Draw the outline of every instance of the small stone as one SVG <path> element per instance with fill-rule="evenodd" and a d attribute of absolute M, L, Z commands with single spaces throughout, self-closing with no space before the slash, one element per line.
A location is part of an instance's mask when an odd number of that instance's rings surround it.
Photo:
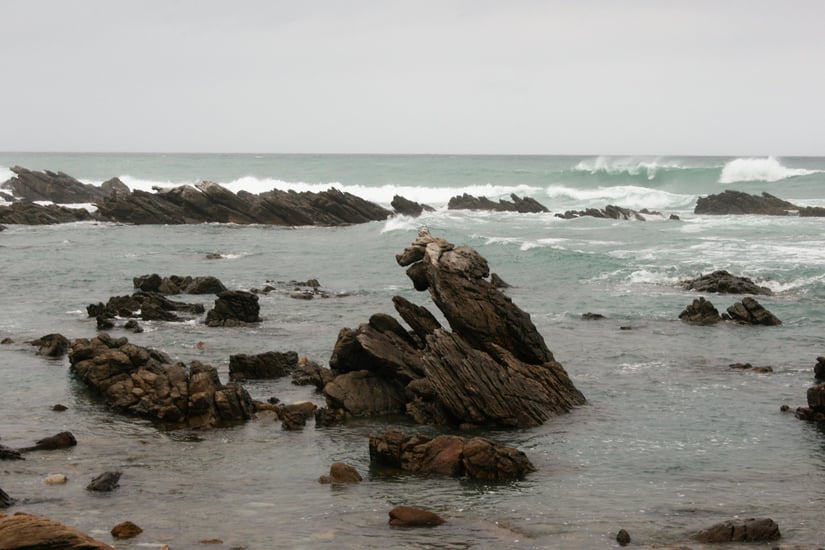
<path fill-rule="evenodd" d="M 445 520 L 435 513 L 412 506 L 398 506 L 389 511 L 389 524 L 393 526 L 402 527 L 433 527 L 445 523 Z"/>
<path fill-rule="evenodd" d="M 330 474 L 319 477 L 319 482 L 324 484 L 333 483 L 357 483 L 363 481 L 362 477 L 355 468 L 346 464 L 338 462 L 331 465 L 330 470 Z"/>
<path fill-rule="evenodd" d="M 87 487 L 87 490 L 101 492 L 107 492 L 113 490 L 119 486 L 119 480 L 123 472 L 115 471 L 109 471 L 99 475 L 92 480 Z"/>
<path fill-rule="evenodd" d="M 790 407 L 786 404 L 784 404 L 780 407 L 780 411 L 783 412 L 788 412 L 790 411 Z"/>
<path fill-rule="evenodd" d="M 625 546 L 631 542 L 631 538 L 628 532 L 624 529 L 620 529 L 616 537 L 616 539 L 620 546 Z"/>
<path fill-rule="evenodd" d="M 8 337 L 4 338 L 0 342 L 0 344 L 5 345 L 13 344 L 14 342 L 14 340 L 12 338 Z"/>
<path fill-rule="evenodd" d="M 67 410 L 68 408 L 67 406 L 60 404 L 56 404 L 52 407 L 52 411 L 58 412 L 62 412 Z"/>
<path fill-rule="evenodd" d="M 65 484 L 68 480 L 67 476 L 60 474 L 51 474 L 44 479 L 44 483 L 50 485 L 56 485 Z"/>
<path fill-rule="evenodd" d="M 112 536 L 117 539 L 125 539 L 132 538 L 143 532 L 143 529 L 130 521 L 125 521 L 112 528 L 111 533 Z"/>

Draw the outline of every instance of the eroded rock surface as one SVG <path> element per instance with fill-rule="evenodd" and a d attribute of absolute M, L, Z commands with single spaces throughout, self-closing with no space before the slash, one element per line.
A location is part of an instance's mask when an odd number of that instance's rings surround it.
<path fill-rule="evenodd" d="M 693 290 L 698 292 L 717 293 L 739 294 L 772 295 L 773 293 L 768 287 L 760 286 L 753 282 L 750 278 L 732 275 L 727 270 L 718 270 L 711 273 L 702 275 L 698 277 L 680 282 L 680 286 L 687 290 Z"/>

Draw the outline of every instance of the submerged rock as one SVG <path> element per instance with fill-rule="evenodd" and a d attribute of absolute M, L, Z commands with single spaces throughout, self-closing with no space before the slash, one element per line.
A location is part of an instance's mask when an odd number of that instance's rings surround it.
<path fill-rule="evenodd" d="M 527 314 L 484 278 L 490 276 L 486 260 L 471 248 L 454 246 L 445 240 L 433 237 L 423 228 L 417 240 L 395 258 L 401 266 L 410 266 L 407 272 L 417 290 L 429 290 L 431 298 L 450 324 L 452 331 L 445 329 L 426 308 L 413 304 L 399 296 L 393 298 L 397 311 L 412 329 L 410 333 L 392 316 L 378 313 L 356 329 L 342 329 L 329 363 L 337 376 L 323 388 L 330 408 L 342 408 L 356 417 L 404 412 L 418 423 L 515 427 L 537 426 L 553 415 L 565 412 L 585 401 L 584 397 L 573 385 L 562 366 L 556 361 Z"/>
<path fill-rule="evenodd" d="M 114 548 L 61 523 L 44 518 L 19 512 L 13 515 L 0 514 L 0 540 L 4 549 L 74 550 L 115 550 Z"/>
<path fill-rule="evenodd" d="M 389 511 L 389 524 L 398 527 L 434 527 L 445 523 L 445 520 L 437 514 L 423 509 L 411 506 L 397 506 Z"/>
<path fill-rule="evenodd" d="M 255 355 L 238 354 L 229 356 L 229 376 L 232 380 L 255 379 L 273 379 L 285 376 L 297 370 L 299 366 L 298 354 L 294 351 L 280 352 L 271 351 Z"/>
<path fill-rule="evenodd" d="M 362 477 L 354 467 L 343 463 L 338 462 L 331 465 L 329 475 L 324 475 L 319 478 L 319 482 L 323 484 L 338 483 L 357 483 L 363 481 Z"/>
<path fill-rule="evenodd" d="M 114 339 L 105 332 L 90 340 L 79 339 L 72 342 L 70 355 L 71 371 L 75 377 L 100 394 L 115 411 L 132 414 L 176 426 L 205 427 L 246 420 L 252 417 L 254 405 L 247 391 L 237 383 L 222 384 L 214 367 L 193 360 L 188 368 L 182 363 L 173 364 L 165 353 L 131 344 L 124 338 Z"/>
<path fill-rule="evenodd" d="M 77 445 L 77 442 L 72 432 L 64 431 L 52 436 L 36 441 L 34 446 L 19 449 L 20 452 L 28 452 L 44 450 L 54 450 L 72 447 Z"/>
<path fill-rule="evenodd" d="M 63 335 L 57 333 L 53 333 L 41 337 L 31 342 L 31 346 L 38 346 L 39 348 L 37 354 L 49 357 L 61 357 L 67 353 L 69 344 L 69 340 Z"/>
<path fill-rule="evenodd" d="M 577 211 L 569 210 L 561 214 L 557 213 L 555 216 L 563 219 L 573 219 L 586 216 L 600 218 L 623 220 L 628 220 L 647 221 L 641 213 L 634 210 L 612 205 L 607 205 L 604 209 L 590 208 Z"/>
<path fill-rule="evenodd" d="M 712 526 L 692 536 L 696 541 L 704 543 L 745 542 L 763 542 L 775 540 L 781 537 L 778 525 L 770 518 L 752 518 L 741 520 L 729 520 Z"/>
<path fill-rule="evenodd" d="M 143 532 L 143 529 L 130 521 L 124 521 L 112 528 L 111 533 L 112 537 L 116 539 L 124 539 L 133 538 Z"/>
<path fill-rule="evenodd" d="M 735 276 L 724 270 L 718 270 L 711 273 L 702 275 L 693 279 L 681 281 L 678 285 L 687 290 L 693 290 L 699 292 L 717 293 L 740 294 L 771 295 L 774 293 L 767 287 L 756 285 L 751 279 L 745 277 Z"/>

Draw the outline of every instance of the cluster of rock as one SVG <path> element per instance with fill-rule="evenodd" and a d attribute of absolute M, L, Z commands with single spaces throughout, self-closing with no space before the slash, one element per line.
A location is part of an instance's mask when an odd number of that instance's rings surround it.
<path fill-rule="evenodd" d="M 782 324 L 782 321 L 766 309 L 753 298 L 748 296 L 728 307 L 726 313 L 720 314 L 711 302 L 702 297 L 696 299 L 679 314 L 679 318 L 689 323 L 706 325 L 713 324 L 723 321 L 733 321 L 741 324 L 773 326 Z"/>
<path fill-rule="evenodd" d="M 443 475 L 456 477 L 465 476 L 473 479 L 488 480 L 508 480 L 521 479 L 535 469 L 524 453 L 514 448 L 499 444 L 481 437 L 466 438 L 455 435 L 442 435 L 432 438 L 419 434 L 410 435 L 398 430 L 391 430 L 383 434 L 369 436 L 370 461 L 376 466 L 391 468 L 408 473 Z"/>
<path fill-rule="evenodd" d="M 795 412 L 796 417 L 803 420 L 810 420 L 820 422 L 825 422 L 825 356 L 817 357 L 817 362 L 814 368 L 814 374 L 815 378 L 818 382 L 807 390 L 806 395 L 808 406 L 797 408 Z"/>
<path fill-rule="evenodd" d="M 811 217 L 820 217 L 825 216 L 825 207 L 801 207 L 765 192 L 760 195 L 755 195 L 733 190 L 726 190 L 721 193 L 699 198 L 694 209 L 695 214 L 727 215 L 736 214 L 778 215 L 780 216 L 795 215 Z"/>
<path fill-rule="evenodd" d="M 448 209 L 453 210 L 483 210 L 503 212 L 534 213 L 545 213 L 550 211 L 547 208 L 534 199 L 527 197 L 521 198 L 514 194 L 510 194 L 511 201 L 500 199 L 497 203 L 484 196 L 476 197 L 465 193 L 460 196 L 455 196 L 450 199 L 448 203 Z"/>
<path fill-rule="evenodd" d="M 592 208 L 577 211 L 569 210 L 563 213 L 559 213 L 555 214 L 556 217 L 564 219 L 573 219 L 585 216 L 600 218 L 622 220 L 629 220 L 646 221 L 646 219 L 642 214 L 644 213 L 661 215 L 657 213 L 645 210 L 641 212 L 613 205 L 607 205 L 604 209 Z"/>
<path fill-rule="evenodd" d="M 202 276 L 196 277 L 171 275 L 173 276 L 163 277 L 157 274 L 148 274 L 133 278 L 133 284 L 136 289 L 147 292 L 157 292 L 163 294 L 216 294 L 227 289 L 220 280 L 212 276 Z"/>
<path fill-rule="evenodd" d="M 444 329 L 430 311 L 399 296 L 393 298 L 395 309 L 412 330 L 408 331 L 391 315 L 376 314 L 356 329 L 341 329 L 329 362 L 332 377 L 322 388 L 329 408 L 360 417 L 405 413 L 417 423 L 444 425 L 526 427 L 539 425 L 553 415 L 562 413 L 584 403 L 584 397 L 573 385 L 563 367 L 556 361 L 527 314 L 485 278 L 490 275 L 486 260 L 470 247 L 456 247 L 443 239 L 433 237 L 423 228 L 413 244 L 395 257 L 400 266 L 408 266 L 407 273 L 418 291 L 428 290 L 433 301 L 449 323 L 452 330 Z"/>
<path fill-rule="evenodd" d="M 711 273 L 702 275 L 698 277 L 682 281 L 678 285 L 685 289 L 699 292 L 708 293 L 746 294 L 759 295 L 773 295 L 772 290 L 767 287 L 758 285 L 750 278 L 732 275 L 727 270 L 718 270 Z"/>
<path fill-rule="evenodd" d="M 72 375 L 102 396 L 111 408 L 119 412 L 128 413 L 175 426 L 204 427 L 246 420 L 252 417 L 254 405 L 247 391 L 237 383 L 222 384 L 214 367 L 193 360 L 188 368 L 182 363 L 172 363 L 169 357 L 162 352 L 130 344 L 126 338 L 115 339 L 104 332 L 92 339 L 79 339 L 72 342 L 69 354 Z"/>
<path fill-rule="evenodd" d="M 750 518 L 746 519 L 729 520 L 712 526 L 694 535 L 692 539 L 702 543 L 753 542 L 764 542 L 776 540 L 781 537 L 779 527 L 774 520 L 767 518 Z"/>
<path fill-rule="evenodd" d="M 137 291 L 131 295 L 113 296 L 105 303 L 89 304 L 86 309 L 88 316 L 97 318 L 99 326 L 103 326 L 102 319 L 112 319 L 116 317 L 127 318 L 139 318 L 143 320 L 152 320 L 178 322 L 183 320 L 177 313 L 183 313 L 191 315 L 197 315 L 206 311 L 203 305 L 170 300 L 158 292 Z"/>

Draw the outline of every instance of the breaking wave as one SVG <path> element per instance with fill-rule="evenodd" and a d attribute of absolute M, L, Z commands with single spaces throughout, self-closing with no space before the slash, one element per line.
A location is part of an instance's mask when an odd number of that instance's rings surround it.
<path fill-rule="evenodd" d="M 593 189 L 581 189 L 560 185 L 551 185 L 546 190 L 547 197 L 560 201 L 597 207 L 603 207 L 607 204 L 614 204 L 622 207 L 636 209 L 659 209 L 672 208 L 676 209 L 691 208 L 696 200 L 696 195 L 678 194 L 656 189 L 632 185 L 622 186 L 600 187 Z"/>
<path fill-rule="evenodd" d="M 717 182 L 724 184 L 754 181 L 775 182 L 789 178 L 809 175 L 824 172 L 820 170 L 811 170 L 800 168 L 790 168 L 781 164 L 779 160 L 772 156 L 764 158 L 737 158 L 726 163 Z"/>
<path fill-rule="evenodd" d="M 599 156 L 595 158 L 583 160 L 573 167 L 573 172 L 584 172 L 593 175 L 605 174 L 612 175 L 644 176 L 649 180 L 654 180 L 660 171 L 687 170 L 694 168 L 684 165 L 680 160 L 650 159 L 640 159 L 632 157 L 617 158 L 605 156 Z"/>

